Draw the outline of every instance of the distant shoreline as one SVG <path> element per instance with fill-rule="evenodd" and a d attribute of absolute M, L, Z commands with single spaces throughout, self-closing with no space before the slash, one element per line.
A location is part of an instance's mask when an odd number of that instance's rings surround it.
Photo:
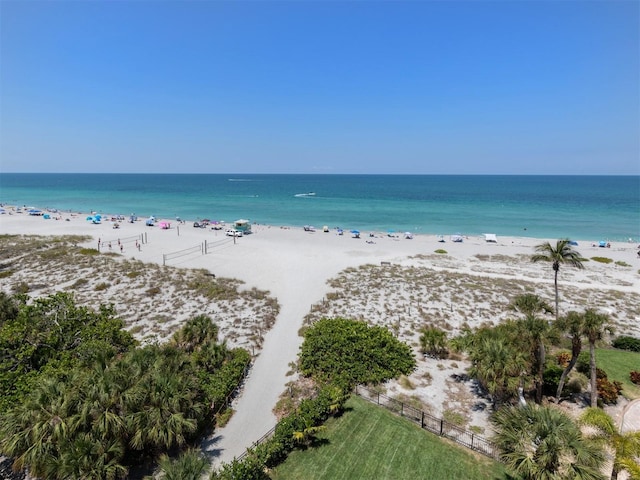
<path fill-rule="evenodd" d="M 38 219 L 49 213 L 50 218 L 45 220 L 56 221 L 79 218 L 85 220 L 89 216 L 100 214 L 102 218 L 101 224 L 128 223 L 131 215 L 136 217 L 135 224 L 145 226 L 144 223 L 150 216 L 139 216 L 134 213 L 126 215 L 96 212 L 86 212 L 74 210 L 62 210 L 26 204 L 22 206 L 0 204 L 0 208 L 6 210 L 0 214 L 0 221 L 4 215 Z M 440 234 L 429 232 L 416 232 L 369 230 L 365 230 L 360 233 L 360 237 L 365 240 L 371 235 L 400 239 L 404 239 L 404 234 L 409 233 L 416 238 L 441 237 L 445 238 L 443 243 L 454 243 L 451 237 L 462 236 L 463 241 L 471 239 L 484 240 L 485 234 L 494 234 L 488 231 L 484 233 L 467 235 L 454 233 Z M 496 236 L 503 242 L 505 241 L 531 243 L 531 241 L 553 241 L 558 239 L 545 237 L 536 237 L 525 235 L 516 236 L 512 235 L 500 235 Z M 180 227 L 185 228 L 192 228 L 194 222 L 201 220 L 196 218 L 192 219 L 180 218 L 180 220 L 163 217 L 154 217 L 156 223 L 163 222 L 169 222 L 172 228 Z M 303 230 L 305 226 L 299 225 L 277 225 L 255 223 L 251 225 L 268 228 Z M 603 240 L 571 238 L 577 242 L 587 243 L 592 246 L 596 246 Z M 36 209 L 43 213 L 38 215 L 32 215 L 28 213 L 28 209 Z M 323 225 L 312 226 L 316 233 L 322 233 Z M 619 241 L 613 243 L 634 245 L 637 242 L 628 240 L 627 242 Z M 343 235 L 347 237 L 352 236 L 349 230 L 343 230 Z M 335 234 L 336 227 L 328 226 L 331 234 Z M 232 225 L 233 221 L 223 222 L 228 228 Z M 87 228 L 91 228 L 90 222 L 86 220 Z"/>
<path fill-rule="evenodd" d="M 502 236 L 526 236 L 534 238 L 563 238 L 614 241 L 640 240 L 640 177 L 606 176 L 568 176 L 334 175 L 288 175 L 92 174 L 0 174 L 0 202 L 9 205 L 33 205 L 68 212 L 96 212 L 108 215 L 129 215 L 134 212 L 141 217 L 196 220 L 207 219 L 230 222 L 242 218 L 258 224 L 300 227 L 306 225 L 338 227 L 363 231 L 409 231 L 415 234 L 474 235 L 493 233 Z"/>

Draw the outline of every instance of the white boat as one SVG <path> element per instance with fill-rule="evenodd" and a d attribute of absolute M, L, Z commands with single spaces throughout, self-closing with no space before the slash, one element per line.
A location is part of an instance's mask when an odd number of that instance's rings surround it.
<path fill-rule="evenodd" d="M 311 197 L 316 195 L 316 193 L 314 192 L 309 192 L 307 193 L 301 193 L 293 195 L 296 197 Z"/>

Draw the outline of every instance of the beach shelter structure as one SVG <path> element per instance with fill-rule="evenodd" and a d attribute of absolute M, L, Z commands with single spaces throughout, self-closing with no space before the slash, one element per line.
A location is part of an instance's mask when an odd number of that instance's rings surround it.
<path fill-rule="evenodd" d="M 462 235 L 458 234 L 455 234 L 451 236 L 451 241 L 453 242 L 457 242 L 459 243 L 463 241 L 463 239 Z"/>
<path fill-rule="evenodd" d="M 497 238 L 496 234 L 484 234 L 486 243 L 487 242 L 493 243 L 497 243 Z"/>
<path fill-rule="evenodd" d="M 238 231 L 240 231 L 244 234 L 248 234 L 251 233 L 251 224 L 249 220 L 241 219 L 234 221 L 234 225 L 233 228 Z"/>
<path fill-rule="evenodd" d="M 353 238 L 360 238 L 360 232 L 361 231 L 353 229 L 355 230 L 351 230 L 350 233 L 352 234 Z"/>

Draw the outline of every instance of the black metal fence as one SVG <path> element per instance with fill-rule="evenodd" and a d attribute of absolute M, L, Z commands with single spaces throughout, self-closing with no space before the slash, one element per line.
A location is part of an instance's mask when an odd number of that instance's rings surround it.
<path fill-rule="evenodd" d="M 364 399 L 381 406 L 401 416 L 408 418 L 425 429 L 440 436 L 447 438 L 463 446 L 496 460 L 500 460 L 500 455 L 498 447 L 492 442 L 472 432 L 439 418 L 433 416 L 404 403 L 400 401 L 374 391 L 362 386 L 356 386 L 354 393 Z"/>

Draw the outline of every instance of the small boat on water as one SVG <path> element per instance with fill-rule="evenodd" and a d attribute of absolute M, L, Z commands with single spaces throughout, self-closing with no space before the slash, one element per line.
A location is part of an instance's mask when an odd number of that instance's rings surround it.
<path fill-rule="evenodd" d="M 316 195 L 316 193 L 314 192 L 309 192 L 307 193 L 301 193 L 293 195 L 296 197 L 312 197 Z"/>

